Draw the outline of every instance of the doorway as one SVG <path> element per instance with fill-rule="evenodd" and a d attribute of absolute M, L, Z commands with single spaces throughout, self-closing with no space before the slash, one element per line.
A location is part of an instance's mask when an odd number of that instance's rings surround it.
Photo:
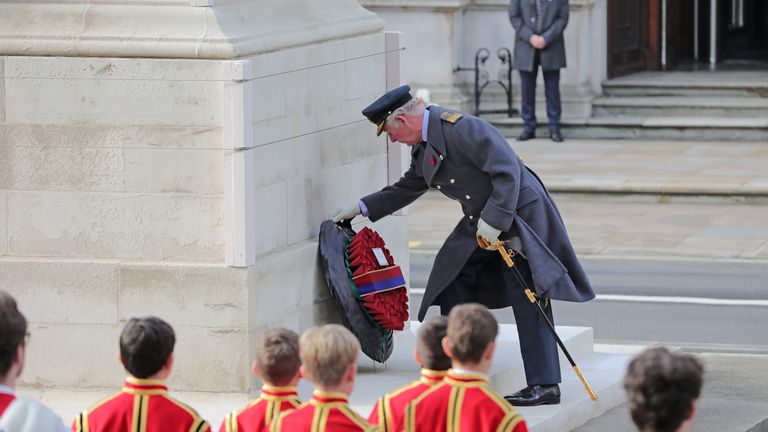
<path fill-rule="evenodd" d="M 768 3 L 764 0 L 662 0 L 662 7 L 666 6 L 666 23 L 661 23 L 667 34 L 661 34 L 662 46 L 666 42 L 666 52 L 660 51 L 661 69 L 686 69 L 690 67 L 716 69 L 743 69 L 768 68 Z"/>
<path fill-rule="evenodd" d="M 768 70 L 768 0 L 610 0 L 608 4 L 608 76 L 612 78 L 643 70 L 689 70 L 704 69 L 727 70 Z"/>

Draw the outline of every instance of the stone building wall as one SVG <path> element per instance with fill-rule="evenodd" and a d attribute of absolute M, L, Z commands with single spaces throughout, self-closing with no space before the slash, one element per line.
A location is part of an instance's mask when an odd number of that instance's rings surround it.
<path fill-rule="evenodd" d="M 496 56 L 496 51 L 501 47 L 506 47 L 513 53 L 515 34 L 508 17 L 509 0 L 359 0 L 362 5 L 385 20 L 387 30 L 403 32 L 408 48 L 404 54 L 407 62 L 405 74 L 413 87 L 430 89 L 433 102 L 449 107 L 471 111 L 474 105 L 474 75 L 470 72 L 452 72 L 457 67 L 474 67 L 475 54 L 480 47 L 489 48 L 491 55 L 487 69 L 492 79 L 497 79 L 497 72 L 501 65 Z M 570 17 L 565 36 L 568 67 L 561 72 L 561 88 L 564 117 L 585 118 L 591 116 L 591 101 L 602 92 L 602 82 L 607 76 L 606 64 L 607 36 L 606 0 L 570 0 Z M 487 108 L 499 108 L 504 99 L 499 86 L 488 88 L 481 102 Z M 546 118 L 542 78 L 539 74 L 537 110 L 540 118 Z M 513 73 L 515 107 L 519 109 L 520 104 L 517 73 Z"/>

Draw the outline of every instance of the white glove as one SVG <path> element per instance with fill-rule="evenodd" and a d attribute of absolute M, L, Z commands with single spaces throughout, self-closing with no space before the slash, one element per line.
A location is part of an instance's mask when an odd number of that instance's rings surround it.
<path fill-rule="evenodd" d="M 501 231 L 493 227 L 480 218 L 477 227 L 477 231 L 476 235 L 484 240 L 490 244 L 492 244 L 497 241 Z"/>
<path fill-rule="evenodd" d="M 332 219 L 335 222 L 339 222 L 343 220 L 352 219 L 357 216 L 361 214 L 359 202 L 354 202 L 356 203 L 340 208 L 336 209 Z"/>

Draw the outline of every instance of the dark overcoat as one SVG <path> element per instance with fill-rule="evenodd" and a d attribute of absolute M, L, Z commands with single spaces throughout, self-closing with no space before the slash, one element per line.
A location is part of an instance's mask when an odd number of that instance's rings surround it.
<path fill-rule="evenodd" d="M 547 45 L 540 53 L 540 63 L 543 70 L 554 70 L 566 67 L 565 45 L 563 36 L 563 32 L 568 22 L 569 16 L 569 7 L 568 0 L 541 0 L 542 16 L 541 36 L 545 39 Z M 530 37 L 536 33 L 536 0 L 511 0 L 509 7 L 509 19 L 516 32 L 514 51 L 514 61 L 513 66 L 515 70 L 533 72 L 535 48 L 529 42 Z"/>
<path fill-rule="evenodd" d="M 412 150 L 410 168 L 397 182 L 363 198 L 370 220 L 376 221 L 410 204 L 432 187 L 461 204 L 464 215 L 437 254 L 418 316 L 422 321 L 430 305 L 440 304 L 438 297 L 454 280 L 478 245 L 476 241 L 477 222 L 480 217 L 492 226 L 503 231 L 501 238 L 520 237 L 524 254 L 528 260 L 537 294 L 543 298 L 582 302 L 594 298 L 592 287 L 576 256 L 557 208 L 538 177 L 519 159 L 506 140 L 494 127 L 479 118 L 430 106 L 426 144 L 415 145 Z M 511 306 L 505 289 L 503 260 L 498 259 L 498 268 L 481 274 L 477 284 L 476 300 L 491 308 Z"/>

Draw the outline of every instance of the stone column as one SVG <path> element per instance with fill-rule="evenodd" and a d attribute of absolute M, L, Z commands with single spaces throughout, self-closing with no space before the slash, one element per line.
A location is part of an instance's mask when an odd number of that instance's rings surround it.
<path fill-rule="evenodd" d="M 209 0 L 81 1 L 60 0 L 36 3 L 5 1 L 0 10 L 0 277 L 0 286 L 14 294 L 31 323 L 32 336 L 23 385 L 97 389 L 118 386 L 124 375 L 117 361 L 117 336 L 126 318 L 154 314 L 166 319 L 177 329 L 177 362 L 170 384 L 175 390 L 245 392 L 252 383 L 249 371 L 254 339 L 263 328 L 280 324 L 298 330 L 335 317 L 317 262 L 317 235 L 320 222 L 338 207 L 388 183 L 387 148 L 359 110 L 386 90 L 384 22 L 352 0 Z M 404 218 L 393 218 L 376 226 L 396 234 L 391 246 L 398 261 L 408 262 Z"/>
<path fill-rule="evenodd" d="M 401 32 L 408 47 L 404 54 L 406 80 L 414 89 L 425 88 L 430 89 L 432 102 L 447 107 L 465 110 L 470 102 L 467 95 L 459 86 L 461 78 L 453 72 L 463 59 L 463 38 L 467 34 L 464 27 L 465 17 L 465 9 L 471 0 L 359 0 L 361 4 L 385 20 L 387 30 Z"/>

